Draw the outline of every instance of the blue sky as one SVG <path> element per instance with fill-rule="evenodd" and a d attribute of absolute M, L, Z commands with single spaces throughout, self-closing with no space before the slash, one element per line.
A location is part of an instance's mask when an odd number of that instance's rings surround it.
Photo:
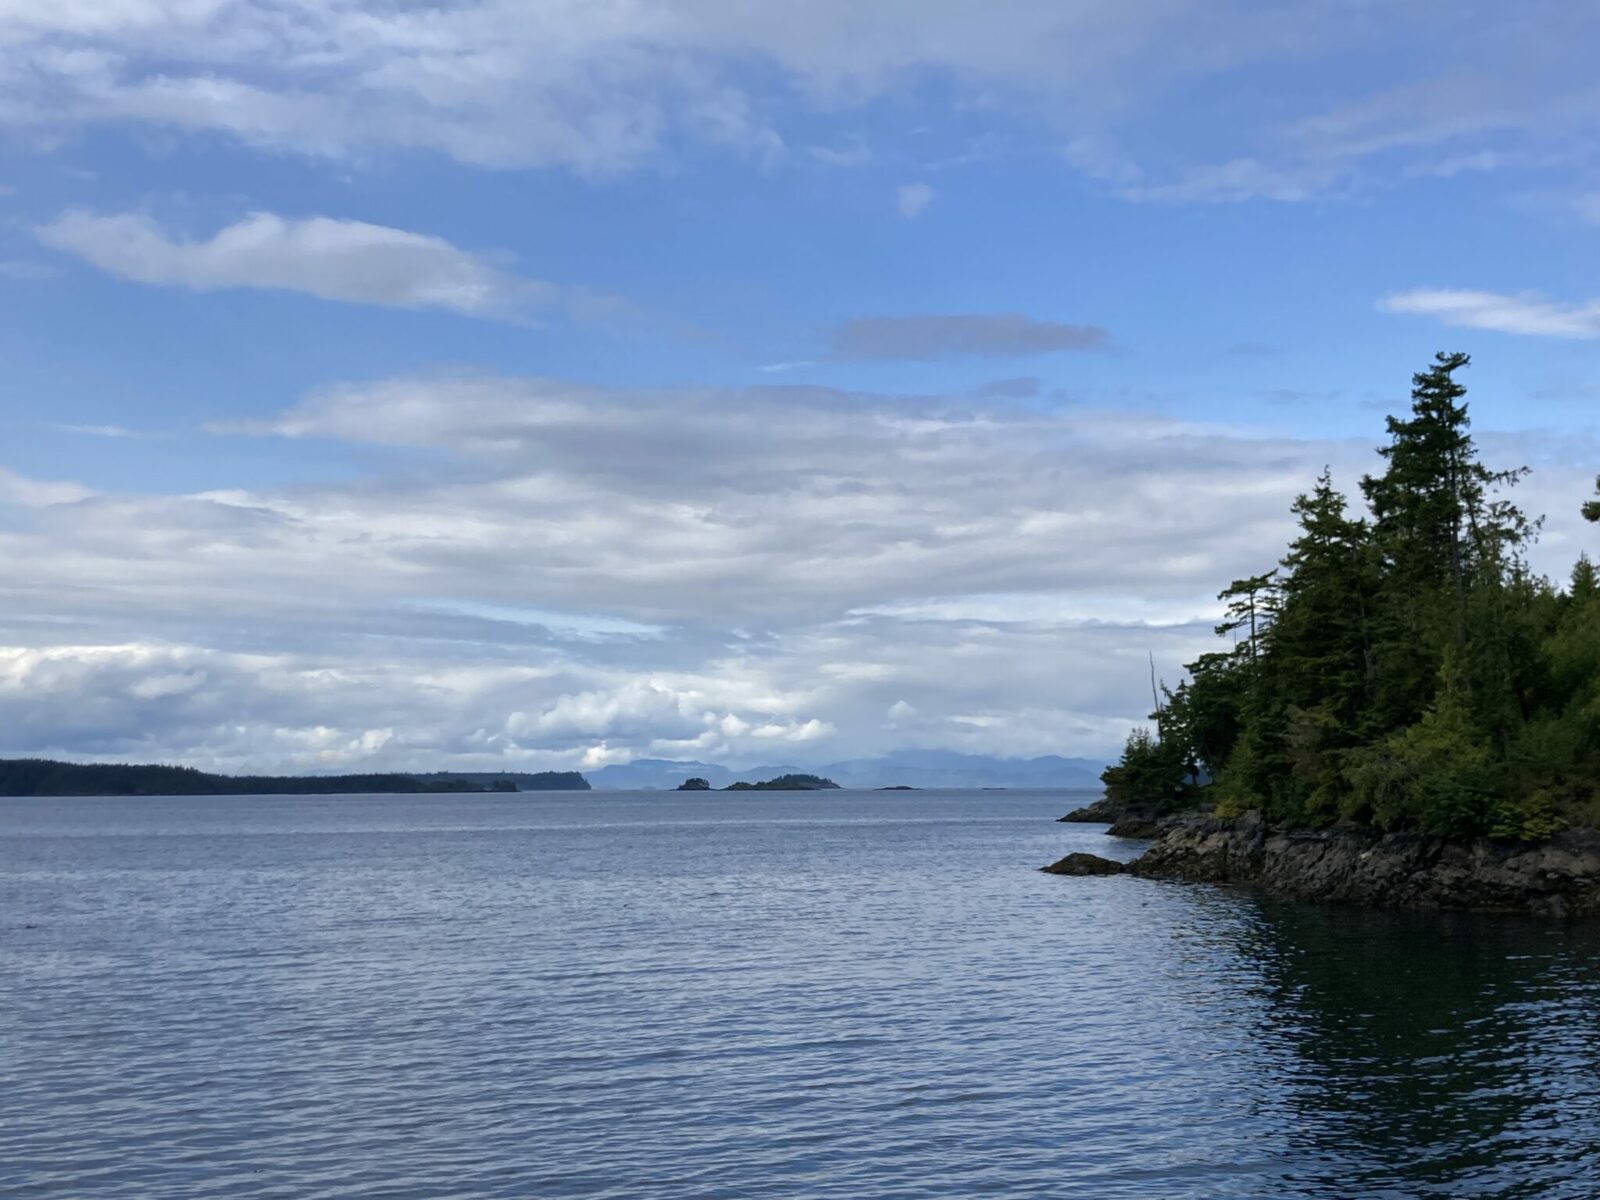
<path fill-rule="evenodd" d="M 596 766 L 637 756 L 812 762 L 906 747 L 1106 755 L 1142 714 L 1146 652 L 1170 675 L 1205 645 L 1217 587 L 1279 553 L 1291 497 L 1326 462 L 1351 491 L 1414 371 L 1439 348 L 1468 349 L 1476 429 L 1491 460 L 1535 465 L 1523 500 L 1550 518 L 1538 565 L 1560 575 L 1589 535 L 1574 516 L 1597 468 L 1600 213 L 1598 15 L 1575 3 L 1444 4 L 1431 0 L 819 3 L 778 7 L 719 0 L 268 4 L 237 0 L 76 0 L 47 7 L 0 4 L 0 424 L 0 541 L 12 570 L 0 590 L 0 752 L 174 759 L 213 767 Z"/>

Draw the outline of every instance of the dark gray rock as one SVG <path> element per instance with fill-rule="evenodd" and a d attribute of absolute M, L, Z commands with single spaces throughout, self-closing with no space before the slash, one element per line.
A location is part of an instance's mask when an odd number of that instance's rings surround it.
<path fill-rule="evenodd" d="M 1122 808 L 1112 803 L 1109 798 L 1103 797 L 1098 800 L 1070 812 L 1057 820 L 1061 822 L 1092 823 L 1112 823 L 1124 814 Z"/>
<path fill-rule="evenodd" d="M 1116 820 L 1106 832 L 1111 836 L 1135 839 L 1152 839 L 1158 837 L 1171 822 L 1170 820 L 1161 820 L 1135 815 L 1127 815 Z"/>
<path fill-rule="evenodd" d="M 1384 834 L 1368 829 L 1335 827 L 1323 830 L 1273 830 L 1255 813 L 1230 821 L 1196 817 L 1174 823 L 1127 871 L 1142 878 L 1253 884 L 1295 899 L 1347 903 L 1372 907 L 1529 912 L 1556 916 L 1600 914 L 1600 832 L 1574 829 L 1535 843 L 1500 842 L 1484 838 L 1450 839 L 1415 833 Z"/>
<path fill-rule="evenodd" d="M 1172 818 L 1164 816 L 1159 805 L 1144 803 L 1129 803 L 1113 801 L 1110 797 L 1104 797 L 1077 809 L 1056 820 L 1060 822 L 1118 824 L 1125 822 L 1145 822 L 1152 826 L 1165 823 Z M 1152 834 L 1124 834 L 1118 836 L 1155 836 Z"/>
<path fill-rule="evenodd" d="M 1083 852 L 1073 852 L 1050 865 L 1039 869 L 1047 873 L 1075 876 L 1099 876 L 1121 874 L 1126 870 L 1125 864 Z"/>

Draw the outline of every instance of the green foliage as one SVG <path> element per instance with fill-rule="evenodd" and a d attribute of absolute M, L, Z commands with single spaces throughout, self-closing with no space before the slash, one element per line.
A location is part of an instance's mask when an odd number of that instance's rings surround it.
<path fill-rule="evenodd" d="M 1546 837 L 1569 822 L 1600 824 L 1600 575 L 1587 557 L 1579 559 L 1566 594 L 1528 572 L 1523 554 L 1539 527 L 1503 496 L 1526 472 L 1491 470 L 1478 460 L 1459 371 L 1470 362 L 1464 354 L 1439 354 L 1429 369 L 1414 376 L 1410 413 L 1388 419 L 1382 471 L 1360 481 L 1369 515 L 1354 516 L 1326 470 L 1292 507 L 1300 528 L 1276 569 L 1235 581 L 1220 594 L 1226 613 L 1216 632 L 1233 640 L 1229 650 L 1200 657 L 1157 715 L 1157 733 L 1135 733 L 1120 763 L 1103 776 L 1113 799 L 1172 807 L 1209 801 L 1223 815 L 1258 809 L 1280 824 L 1317 825 L 1343 819 L 1387 829 L 1524 839 Z M 1585 504 L 1584 515 L 1600 522 L 1600 499 Z"/>
<path fill-rule="evenodd" d="M 1569 594 L 1574 602 L 1583 603 L 1593 599 L 1595 595 L 1600 594 L 1600 576 L 1586 553 L 1581 555 L 1572 573 Z"/>
<path fill-rule="evenodd" d="M 1346 772 L 1350 787 L 1344 815 L 1364 816 L 1380 829 L 1418 828 L 1431 833 L 1458 835 L 1485 832 L 1495 805 L 1490 750 L 1474 726 L 1466 700 L 1463 673 L 1456 659 L 1450 658 L 1442 670 L 1443 682 L 1437 698 L 1417 723 L 1392 734 L 1376 745 L 1352 751 Z"/>
<path fill-rule="evenodd" d="M 1130 734 L 1120 762 L 1106 769 L 1101 776 L 1109 797 L 1120 805 L 1156 807 L 1163 810 L 1180 806 L 1190 790 L 1191 772 L 1175 738 L 1159 739 L 1145 729 L 1137 729 Z"/>
<path fill-rule="evenodd" d="M 1215 793 L 1214 814 L 1223 817 L 1239 816 L 1247 811 L 1265 809 L 1267 805 L 1266 795 L 1260 788 L 1265 775 L 1255 736 L 1255 727 L 1251 726 L 1251 736 L 1242 739 L 1214 779 L 1210 789 Z"/>

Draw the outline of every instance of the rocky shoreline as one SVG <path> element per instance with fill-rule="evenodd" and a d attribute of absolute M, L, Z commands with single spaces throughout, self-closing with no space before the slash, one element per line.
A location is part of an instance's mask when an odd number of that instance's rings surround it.
<path fill-rule="evenodd" d="M 1463 839 L 1338 827 L 1322 830 L 1277 830 L 1268 827 L 1258 814 L 1250 814 L 1232 821 L 1194 815 L 1165 822 L 1146 854 L 1126 865 L 1079 852 L 1042 869 L 1050 873 L 1079 875 L 1130 874 L 1141 878 L 1253 885 L 1292 899 L 1388 908 L 1524 912 L 1556 917 L 1600 915 L 1600 830 L 1570 830 L 1534 843 L 1502 842 L 1485 838 Z"/>
<path fill-rule="evenodd" d="M 1076 809 L 1056 820 L 1067 823 L 1103 823 L 1111 825 L 1107 832 L 1112 836 L 1145 839 L 1157 837 L 1177 819 L 1162 815 L 1157 808 L 1117 804 L 1107 796 L 1088 805 Z"/>

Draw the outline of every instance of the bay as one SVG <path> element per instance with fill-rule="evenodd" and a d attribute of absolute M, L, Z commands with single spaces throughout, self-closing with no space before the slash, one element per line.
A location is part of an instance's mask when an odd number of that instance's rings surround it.
<path fill-rule="evenodd" d="M 1235 888 L 1044 876 L 1034 869 L 1074 849 L 1130 858 L 1140 847 L 1052 819 L 1088 797 L 1056 791 L 781 794 L 586 793 L 497 796 L 45 799 L 0 801 L 0 1195 L 83 1197 L 1155 1197 L 1595 1197 L 1600 1187 L 1600 929 L 1519 918 L 1375 913 L 1287 905 Z"/>

